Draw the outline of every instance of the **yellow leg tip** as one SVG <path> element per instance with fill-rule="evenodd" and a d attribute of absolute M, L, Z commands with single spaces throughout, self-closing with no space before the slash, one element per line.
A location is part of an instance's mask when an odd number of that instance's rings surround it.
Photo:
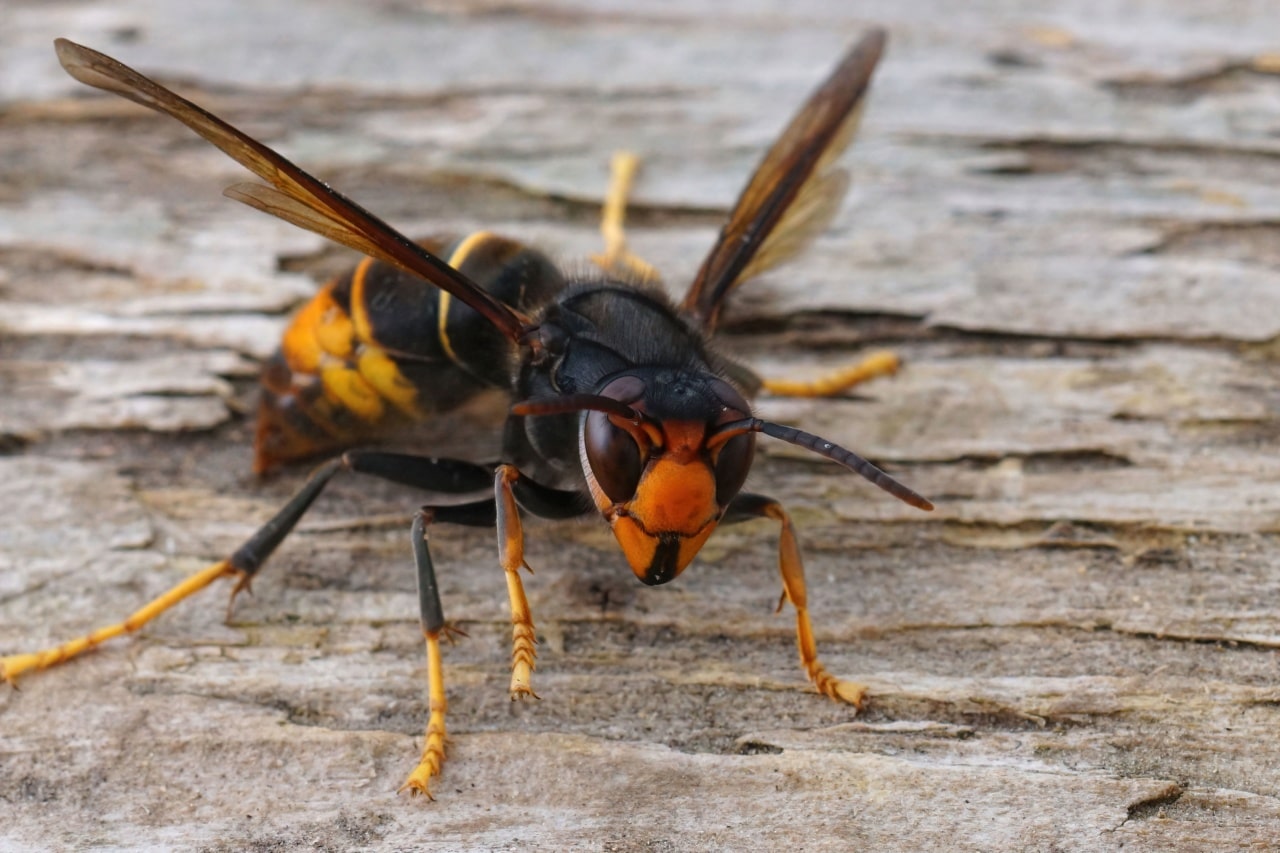
<path fill-rule="evenodd" d="M 825 694 L 836 700 L 853 706 L 860 711 L 866 702 L 867 686 L 859 683 L 846 681 L 835 681 L 830 685 L 831 691 Z"/>
<path fill-rule="evenodd" d="M 422 766 L 420 765 L 397 791 L 398 795 L 407 791 L 410 797 L 424 796 L 427 800 L 434 801 L 434 797 L 430 790 L 429 783 L 430 776 L 437 774 L 430 772 L 421 772 Z"/>
<path fill-rule="evenodd" d="M 539 698 L 531 689 L 531 680 L 536 658 L 536 634 L 533 624 L 526 617 L 513 624 L 513 641 L 510 688 L 509 692 L 512 700 L 523 699 L 527 697 Z M 527 615 L 527 603 L 522 603 L 519 609 Z"/>
<path fill-rule="evenodd" d="M 884 350 L 886 351 L 877 351 L 868 356 L 862 363 L 865 370 L 871 375 L 893 375 L 901 366 L 901 360 L 895 352 Z"/>
<path fill-rule="evenodd" d="M 865 702 L 868 689 L 866 685 L 856 682 L 840 680 L 830 675 L 821 664 L 814 660 L 805 662 L 805 668 L 809 673 L 811 681 L 818 692 L 834 700 L 851 705 L 858 709 L 862 708 Z"/>
<path fill-rule="evenodd" d="M 639 157 L 633 152 L 625 149 L 615 150 L 611 158 L 611 169 L 615 174 L 619 174 L 629 178 L 633 176 L 639 167 Z"/>
<path fill-rule="evenodd" d="M 861 709 L 865 703 L 868 690 L 866 685 L 856 682 L 841 680 L 831 675 L 816 657 L 816 650 L 813 645 L 811 631 L 806 625 L 802 625 L 797 632 L 802 652 L 801 664 L 818 692 L 832 699 Z"/>
<path fill-rule="evenodd" d="M 419 763 L 396 793 L 408 792 L 411 797 L 424 796 L 429 800 L 434 800 L 430 787 L 430 780 L 434 777 L 439 776 L 445 760 L 445 735 L 443 711 L 433 713 L 426 737 L 426 743 Z"/>
<path fill-rule="evenodd" d="M 0 658 L 0 682 L 7 683 L 16 688 L 18 677 L 28 672 L 46 669 L 56 665 L 71 656 L 63 652 L 63 647 L 39 652 L 13 655 Z M 81 650 L 77 649 L 76 654 Z"/>
<path fill-rule="evenodd" d="M 872 379 L 895 374 L 901 366 L 901 359 L 892 351 L 883 350 L 872 353 L 853 365 L 835 370 L 811 380 L 764 379 L 763 388 L 776 396 L 805 397 L 818 397 L 833 396 Z"/>
<path fill-rule="evenodd" d="M 0 658 L 0 681 L 16 687 L 16 680 L 18 676 L 36 667 L 39 655 L 31 654 L 22 654 Z"/>
<path fill-rule="evenodd" d="M 513 666 L 509 692 L 512 701 L 522 700 L 528 698 L 541 699 L 531 688 L 531 671 L 532 667 L 517 661 Z"/>

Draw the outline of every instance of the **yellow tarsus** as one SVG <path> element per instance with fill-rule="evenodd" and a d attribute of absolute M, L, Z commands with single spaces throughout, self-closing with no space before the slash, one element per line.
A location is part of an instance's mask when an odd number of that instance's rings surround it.
<path fill-rule="evenodd" d="M 34 653 L 20 654 L 0 658 L 0 680 L 14 684 L 17 677 L 27 672 L 44 670 L 91 650 L 102 643 L 121 635 L 134 632 L 163 612 L 224 576 L 239 573 L 225 561 L 220 561 L 198 572 L 146 604 L 123 620 L 57 646 Z"/>
<path fill-rule="evenodd" d="M 518 508 L 511 485 L 521 476 L 513 465 L 500 465 L 495 477 L 495 495 L 498 507 L 498 531 L 500 562 L 507 579 L 512 626 L 512 672 L 509 690 L 512 700 L 527 697 L 539 698 L 531 689 L 531 676 L 536 656 L 536 633 L 527 599 L 519 572 L 521 568 L 529 568 L 523 557 L 523 537 Z"/>
<path fill-rule="evenodd" d="M 655 268 L 632 253 L 627 246 L 624 226 L 627 204 L 639 165 L 639 159 L 633 152 L 617 151 L 611 161 L 611 180 L 602 215 L 601 232 L 605 246 L 603 252 L 591 256 L 591 260 L 609 274 L 645 282 L 655 282 L 661 279 Z"/>
<path fill-rule="evenodd" d="M 446 733 L 445 718 L 447 710 L 447 701 L 443 683 L 443 671 L 438 634 L 425 634 L 428 663 L 429 721 L 426 729 L 424 747 L 418 764 L 400 788 L 400 792 L 409 791 L 412 796 L 421 795 L 433 800 L 429 785 L 431 778 L 440 775 L 445 758 Z M 445 632 L 447 637 L 451 629 L 446 628 Z"/>
<path fill-rule="evenodd" d="M 508 582 L 508 589 L 512 610 L 512 634 L 513 640 L 510 687 L 509 692 L 513 700 L 531 696 L 536 699 L 540 697 L 531 689 L 531 673 L 535 666 L 536 652 L 536 633 L 519 576 L 516 571 L 508 571 L 506 575 Z"/>
<path fill-rule="evenodd" d="M 764 379 L 763 388 L 774 395 L 796 397 L 820 397 L 831 396 L 874 378 L 894 374 L 900 366 L 900 359 L 891 351 L 876 351 L 855 364 L 836 370 L 812 380 L 804 381 L 777 379 Z"/>
<path fill-rule="evenodd" d="M 801 665 L 818 692 L 832 699 L 852 705 L 860 710 L 864 703 L 867 687 L 862 684 L 838 679 L 830 674 L 818 658 L 807 608 L 797 606 L 797 644 Z"/>

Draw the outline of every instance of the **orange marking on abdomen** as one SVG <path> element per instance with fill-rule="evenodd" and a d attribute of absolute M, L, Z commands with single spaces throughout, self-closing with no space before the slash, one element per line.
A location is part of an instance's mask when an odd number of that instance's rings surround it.
<path fill-rule="evenodd" d="M 332 285 L 328 285 L 301 309 L 294 317 L 287 328 L 282 339 L 281 350 L 290 369 L 295 372 L 314 374 L 318 372 L 326 354 L 317 331 L 332 321 L 333 315 L 342 313 L 332 296 Z"/>

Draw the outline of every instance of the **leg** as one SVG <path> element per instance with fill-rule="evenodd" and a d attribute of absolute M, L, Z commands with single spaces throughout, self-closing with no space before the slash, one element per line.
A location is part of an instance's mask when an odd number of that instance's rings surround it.
<path fill-rule="evenodd" d="M 55 666 L 92 649 L 103 642 L 123 634 L 135 632 L 162 612 L 222 577 L 234 575 L 238 572 L 228 561 L 221 561 L 202 570 L 166 592 L 119 622 L 96 630 L 88 634 L 57 646 L 32 653 L 18 654 L 0 657 L 0 680 L 15 684 L 18 676 L 30 671 L 39 671 Z"/>
<path fill-rule="evenodd" d="M 153 600 L 120 622 L 107 626 L 58 646 L 35 653 L 14 655 L 0 658 L 0 677 L 12 684 L 19 675 L 32 670 L 43 670 L 64 662 L 92 649 L 101 643 L 123 634 L 135 632 L 158 615 L 222 577 L 234 576 L 239 579 L 232 593 L 232 602 L 237 593 L 248 586 L 252 576 L 293 527 L 332 477 L 341 468 L 341 463 L 336 460 L 325 464 L 315 471 L 304 485 L 275 517 L 251 536 L 232 556 L 203 569 Z"/>
<path fill-rule="evenodd" d="M 797 641 L 801 665 L 819 692 L 831 698 L 848 703 L 860 708 L 864 702 L 865 686 L 857 683 L 838 680 L 828 672 L 818 658 L 808 611 L 802 560 L 790 518 L 778 502 L 765 496 L 741 492 L 731 503 L 722 522 L 728 524 L 764 517 L 773 518 L 781 523 L 779 557 L 780 570 L 783 584 L 783 601 L 789 600 L 796 609 Z"/>
<path fill-rule="evenodd" d="M 620 151 L 614 154 L 611 163 L 611 181 L 602 216 L 601 230 L 605 245 L 604 253 L 591 256 L 591 260 L 609 274 L 638 280 L 656 282 L 661 278 L 653 267 L 630 252 L 626 244 L 624 225 L 627 200 L 639 165 L 638 158 L 630 152 Z"/>
<path fill-rule="evenodd" d="M 399 790 L 431 797 L 429 779 L 440 774 L 445 757 L 447 700 L 443 684 L 443 671 L 439 639 L 460 632 L 445 623 L 426 531 L 432 520 L 472 526 L 497 526 L 499 531 L 500 559 L 507 572 L 513 619 L 512 699 L 533 694 L 529 686 L 529 675 L 533 665 L 535 636 L 528 605 L 517 571 L 523 564 L 523 543 L 515 496 L 531 510 L 542 517 L 571 517 L 582 513 L 580 496 L 575 492 L 561 491 L 542 486 L 521 475 L 514 466 L 501 465 L 495 481 L 498 498 L 495 502 L 488 499 L 444 507 L 424 507 L 414 518 L 411 535 L 417 573 L 421 622 L 426 644 L 428 667 L 429 717 L 422 753 L 418 764 Z"/>
<path fill-rule="evenodd" d="M 430 508 L 420 511 L 414 518 L 411 535 L 415 558 L 420 606 L 420 617 L 426 644 L 428 667 L 429 721 L 426 729 L 424 746 L 419 763 L 399 790 L 407 790 L 413 795 L 421 794 L 433 800 L 429 787 L 430 778 L 440 774 L 445 757 L 447 699 L 443 684 L 443 671 L 439 641 L 442 634 L 448 636 L 452 630 L 444 621 L 434 569 L 429 552 L 426 525 L 434 518 Z"/>
<path fill-rule="evenodd" d="M 55 666 L 92 649 L 101 643 L 121 635 L 135 632 L 158 615 L 223 577 L 236 577 L 237 582 L 231 593 L 232 604 L 238 592 L 248 588 L 253 577 L 298 522 L 336 473 L 344 469 L 369 474 L 435 492 L 461 493 L 486 487 L 490 481 L 492 469 L 466 462 L 386 453 L 352 451 L 317 468 L 304 485 L 277 514 L 230 556 L 199 571 L 122 620 L 50 649 L 0 658 L 0 680 L 12 682 L 23 673 Z"/>
<path fill-rule="evenodd" d="M 877 377 L 895 374 L 901 362 L 895 353 L 883 350 L 875 352 L 856 363 L 833 371 L 809 381 L 763 379 L 763 388 L 774 395 L 794 397 L 822 397 L 833 396 L 856 385 Z"/>
<path fill-rule="evenodd" d="M 584 508 L 579 493 L 551 489 L 526 478 L 513 466 L 501 465 L 496 478 L 497 501 L 485 500 L 444 507 L 425 507 L 415 516 L 411 534 L 417 573 L 421 622 L 426 643 L 430 716 L 420 761 L 400 790 L 431 798 L 429 783 L 432 777 L 439 775 L 445 758 L 447 700 L 443 685 L 443 670 L 439 645 L 440 637 L 459 632 L 445 623 L 429 548 L 427 526 L 434 521 L 476 526 L 498 526 L 502 565 L 507 569 L 508 589 L 511 600 L 513 629 L 512 699 L 533 694 L 529 686 L 529 674 L 533 667 L 535 636 L 528 605 L 518 573 L 523 561 L 522 541 L 516 498 L 531 511 L 543 517 L 562 518 L 582 514 Z"/>
<path fill-rule="evenodd" d="M 519 573 L 521 567 L 528 568 L 523 556 L 523 533 L 517 504 L 513 490 L 513 483 L 521 477 L 517 469 L 510 465 L 500 465 L 495 478 L 495 493 L 497 512 L 497 533 L 500 563 L 506 575 L 511 614 L 513 643 L 510 687 L 509 692 L 513 700 L 531 696 L 538 698 L 531 688 L 530 680 L 536 654 L 536 635 L 528 603 Z"/>
<path fill-rule="evenodd" d="M 504 464 L 498 466 L 495 478 L 495 505 L 500 563 L 506 574 L 513 632 L 512 670 L 510 693 L 513 700 L 528 696 L 539 697 L 531 690 L 530 679 L 536 655 L 536 635 L 528 602 L 519 573 L 520 568 L 530 569 L 524 559 L 522 526 L 519 514 L 520 505 L 543 518 L 567 518 L 579 516 L 589 509 L 580 493 L 549 488 L 538 484 L 521 474 L 514 465 Z"/>

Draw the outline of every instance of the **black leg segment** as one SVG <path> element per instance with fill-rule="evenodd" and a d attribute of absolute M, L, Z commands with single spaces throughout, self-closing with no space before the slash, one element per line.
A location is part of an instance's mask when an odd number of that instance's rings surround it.
<path fill-rule="evenodd" d="M 422 627 L 426 635 L 436 635 L 444 628 L 445 624 L 434 567 L 430 554 L 426 530 L 427 525 L 432 519 L 432 509 L 423 509 L 414 516 L 411 533 L 416 569 Z"/>
<path fill-rule="evenodd" d="M 555 489 L 538 483 L 521 473 L 512 485 L 512 491 L 520 507 L 540 517 L 555 520 L 579 517 L 593 510 L 589 497 L 583 491 Z M 492 475 L 489 483 L 492 488 Z"/>
<path fill-rule="evenodd" d="M 292 530 L 333 477 L 341 470 L 353 471 L 426 491 L 452 494 L 485 491 L 492 487 L 492 468 L 461 460 L 376 451 L 349 451 L 339 458 L 325 463 L 315 470 L 304 485 L 274 517 L 248 539 L 230 558 L 229 565 L 243 575 L 242 587 L 259 569 Z M 460 513 L 460 519 L 469 519 L 473 514 Z M 469 523 L 486 523 L 478 519 Z M 454 519 L 441 517 L 441 521 Z"/>
<path fill-rule="evenodd" d="M 461 460 L 376 451 L 356 450 L 347 452 L 341 457 L 344 467 L 353 471 L 426 491 L 454 494 L 488 491 L 492 486 L 493 471 L 497 464 L 483 465 Z"/>
<path fill-rule="evenodd" d="M 764 495 L 754 493 L 742 492 L 734 497 L 725 511 L 720 523 L 722 525 L 729 525 L 767 517 L 767 509 L 777 503 L 774 499 Z"/>
<path fill-rule="evenodd" d="M 331 460 L 315 470 L 304 485 L 274 517 L 258 530 L 232 554 L 228 562 L 232 568 L 238 570 L 245 578 L 252 577 L 291 531 L 336 473 L 343 468 L 341 460 Z"/>

